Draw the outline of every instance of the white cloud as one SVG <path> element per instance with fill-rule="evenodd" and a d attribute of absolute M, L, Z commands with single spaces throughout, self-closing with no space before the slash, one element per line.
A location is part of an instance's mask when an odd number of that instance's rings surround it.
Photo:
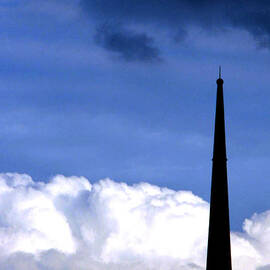
<path fill-rule="evenodd" d="M 59 175 L 53 178 L 49 183 L 37 182 L 33 181 L 30 176 L 17 174 L 0 174 L 0 269 L 7 270 L 50 270 L 78 270 L 129 269 L 133 270 L 170 269 L 205 269 L 209 207 L 208 203 L 188 191 L 176 191 L 151 185 L 146 183 L 130 186 L 124 183 L 117 183 L 108 179 L 102 180 L 92 185 L 85 177 L 66 177 Z M 270 211 L 260 214 L 255 214 L 249 219 L 245 220 L 242 233 L 232 233 L 232 246 L 233 266 L 234 270 L 243 269 L 251 270 L 261 267 L 266 270 L 270 264 L 269 254 L 270 250 Z"/>

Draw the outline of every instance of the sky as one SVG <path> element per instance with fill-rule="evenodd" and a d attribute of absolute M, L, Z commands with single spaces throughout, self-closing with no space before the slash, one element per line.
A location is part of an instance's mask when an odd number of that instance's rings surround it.
<path fill-rule="evenodd" d="M 215 109 L 216 83 L 219 65 L 221 65 L 224 88 L 231 226 L 232 231 L 250 235 L 244 224 L 246 219 L 255 222 L 254 214 L 263 215 L 270 209 L 270 166 L 270 156 L 269 135 L 270 131 L 268 78 L 270 54 L 270 1 L 263 1 L 159 0 L 115 0 L 110 2 L 103 0 L 0 0 L 0 63 L 0 171 L 4 173 L 17 173 L 20 180 L 24 174 L 30 175 L 33 182 L 48 184 L 58 175 L 85 177 L 94 185 L 99 185 L 101 179 L 110 178 L 114 184 L 125 183 L 131 188 L 142 182 L 176 191 L 190 191 L 205 203 L 209 202 Z"/>

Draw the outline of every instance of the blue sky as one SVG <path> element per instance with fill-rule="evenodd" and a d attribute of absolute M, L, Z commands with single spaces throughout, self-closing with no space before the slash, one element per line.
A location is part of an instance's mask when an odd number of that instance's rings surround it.
<path fill-rule="evenodd" d="M 257 5 L 251 1 L 247 1 L 244 10 L 239 3 L 226 18 L 224 10 L 206 0 L 201 7 L 196 0 L 191 7 L 187 1 L 169 1 L 166 6 L 152 5 L 150 0 L 144 4 L 139 1 L 116 1 L 107 6 L 105 1 L 85 1 L 72 0 L 44 1 L 0 0 L 1 31 L 0 38 L 0 125 L 1 172 L 27 173 L 35 179 L 46 181 L 56 174 L 85 176 L 93 182 L 106 177 L 131 184 L 143 181 L 177 190 L 189 190 L 208 201 L 210 188 L 216 85 L 218 66 L 222 65 L 224 83 L 231 218 L 232 230 L 240 230 L 244 219 L 254 213 L 269 209 L 270 169 L 269 66 L 270 61 L 269 41 L 269 27 L 263 16 L 257 16 L 264 9 L 267 13 L 269 5 L 264 1 Z M 254 9 L 255 16 L 249 12 Z"/>

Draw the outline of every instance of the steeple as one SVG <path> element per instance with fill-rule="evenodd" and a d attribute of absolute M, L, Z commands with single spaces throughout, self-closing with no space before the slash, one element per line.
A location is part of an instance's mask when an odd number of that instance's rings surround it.
<path fill-rule="evenodd" d="M 225 138 L 224 102 L 223 99 L 223 81 L 221 77 L 221 68 L 219 68 L 219 77 L 217 80 L 217 88 L 216 111 L 215 122 L 214 145 L 213 153 L 212 176 L 210 211 L 208 243 L 207 258 L 207 265 L 206 270 L 231 270 L 231 259 L 230 236 L 229 206 L 228 199 L 227 169 L 226 143 Z"/>

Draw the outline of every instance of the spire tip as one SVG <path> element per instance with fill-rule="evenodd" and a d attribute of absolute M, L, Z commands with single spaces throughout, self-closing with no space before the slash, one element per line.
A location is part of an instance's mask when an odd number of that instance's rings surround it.
<path fill-rule="evenodd" d="M 217 84 L 223 84 L 223 79 L 221 77 L 221 66 L 219 66 L 219 78 L 217 80 Z"/>

